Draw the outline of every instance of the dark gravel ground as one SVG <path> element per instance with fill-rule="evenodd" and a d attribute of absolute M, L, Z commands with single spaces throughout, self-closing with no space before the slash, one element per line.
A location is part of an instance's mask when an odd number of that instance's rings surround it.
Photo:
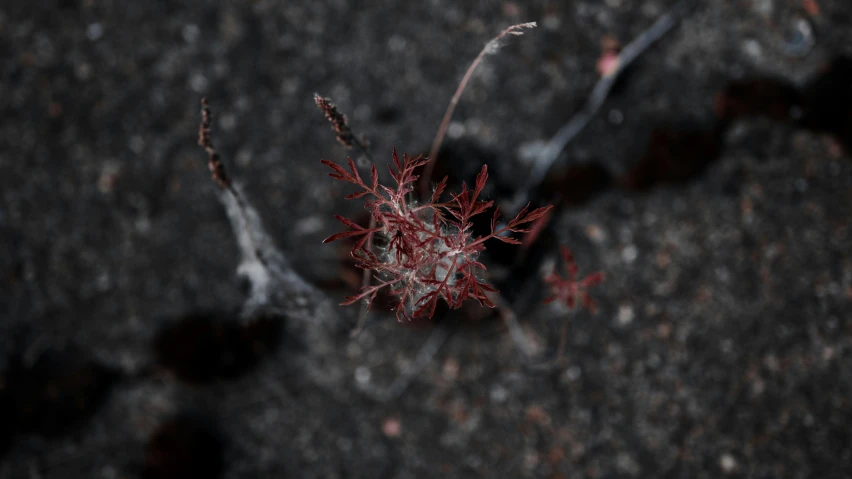
<path fill-rule="evenodd" d="M 601 39 L 609 34 L 626 44 L 675 3 L 669 0 L 482 2 L 207 1 L 9 0 L 0 5 L 0 457 L 0 478 L 227 477 L 735 477 L 852 478 L 852 244 L 851 81 L 824 82 L 792 100 L 799 123 L 741 114 L 762 93 L 725 87 L 758 76 L 805 87 L 835 56 L 852 55 L 852 8 L 847 0 L 788 1 L 740 0 L 700 2 L 678 28 L 641 58 L 557 168 L 595 164 L 614 174 L 613 186 L 568 202 L 553 221 L 552 241 L 572 246 L 584 271 L 604 270 L 608 280 L 593 292 L 601 311 L 566 314 L 548 305 L 517 310 L 527 333 L 545 354 L 556 346 L 561 321 L 570 325 L 565 359 L 556 369 L 531 370 L 499 321 L 465 321 L 403 395 L 389 403 L 374 399 L 413 359 L 429 334 L 429 324 L 399 325 L 389 315 L 352 341 L 342 332 L 311 340 L 289 321 L 271 319 L 247 326 L 235 321 L 247 289 L 235 274 L 239 251 L 197 145 L 198 100 L 206 94 L 217 111 L 216 142 L 279 245 L 303 276 L 341 298 L 339 249 L 320 242 L 338 228 L 331 215 L 357 211 L 318 160 L 346 158 L 311 99 L 315 90 L 333 98 L 371 142 L 381 163 L 392 147 L 417 152 L 427 149 L 459 77 L 486 40 L 510 24 L 536 20 L 541 27 L 513 41 L 482 65 L 458 107 L 445 153 L 460 176 L 486 160 L 506 192 L 519 185 L 528 166 L 521 153 L 553 134 L 583 103 L 595 80 Z M 816 44 L 810 51 L 793 30 L 805 20 L 814 29 Z M 669 175 L 655 158 L 668 155 L 675 164 L 700 164 Z M 718 129 L 719 93 L 736 112 Z M 509 295 L 519 284 L 536 285 L 536 273 L 505 283 Z M 555 250 L 538 245 L 544 267 L 554 262 Z M 564 183 L 567 197 L 582 184 Z"/>

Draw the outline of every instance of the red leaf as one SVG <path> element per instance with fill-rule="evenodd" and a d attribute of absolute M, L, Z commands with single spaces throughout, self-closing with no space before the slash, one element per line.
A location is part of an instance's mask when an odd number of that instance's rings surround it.
<path fill-rule="evenodd" d="M 374 230 L 351 230 L 332 235 L 327 238 L 323 240 L 323 243 L 327 243 L 332 242 L 337 240 L 354 236 L 363 235 L 371 232 Z"/>
<path fill-rule="evenodd" d="M 435 189 L 432 195 L 431 200 L 432 203 L 436 203 L 439 199 L 445 188 L 448 180 L 448 176 L 445 176 L 438 184 Z"/>
<path fill-rule="evenodd" d="M 410 172 L 419 167 L 424 165 L 430 161 L 430 159 L 422 156 L 424 155 L 419 155 L 416 157 L 406 156 L 405 161 L 405 169 Z"/>
<path fill-rule="evenodd" d="M 351 170 L 353 174 L 354 179 L 356 180 L 358 184 L 363 184 L 362 180 L 353 161 L 351 157 L 347 157 L 348 163 Z"/>
<path fill-rule="evenodd" d="M 469 216 L 474 216 L 479 214 L 485 211 L 491 207 L 494 203 L 494 201 L 480 201 L 476 202 Z"/>
<path fill-rule="evenodd" d="M 509 221 L 509 225 L 511 226 L 512 225 L 525 215 L 529 207 L 529 203 L 527 203 L 522 209 L 513 219 Z"/>
<path fill-rule="evenodd" d="M 494 233 L 499 217 L 499 205 L 498 205 L 493 214 L 493 216 L 491 222 L 491 232 Z"/>
<path fill-rule="evenodd" d="M 528 203 L 523 209 L 509 224 L 510 227 L 534 221 L 540 218 L 546 214 L 552 207 L 552 205 L 547 206 L 536 209 L 529 213 L 525 213 L 530 205 Z"/>
<path fill-rule="evenodd" d="M 451 209 L 447 209 L 448 212 L 454 217 L 459 220 L 462 220 L 463 218 L 462 212 L 457 209 L 453 208 Z"/>
<path fill-rule="evenodd" d="M 406 171 L 406 176 L 404 180 L 403 185 L 407 185 L 419 179 L 419 175 L 412 175 L 410 171 Z"/>
<path fill-rule="evenodd" d="M 567 246 L 561 244 L 560 249 L 560 253 L 566 265 L 574 264 L 573 254 Z"/>
<path fill-rule="evenodd" d="M 597 310 L 595 301 L 591 297 L 584 293 L 581 299 L 583 307 L 587 308 L 590 312 L 594 314 Z"/>
<path fill-rule="evenodd" d="M 368 296 L 368 306 L 372 303 L 382 286 L 373 286 L 369 287 L 363 288 L 359 294 L 345 297 L 344 302 L 340 305 L 350 305 L 355 303 L 359 301 Z"/>
<path fill-rule="evenodd" d="M 510 236 L 503 236 L 497 235 L 499 236 L 494 236 L 494 238 L 508 244 L 514 244 L 518 245 L 522 244 L 522 242 Z"/>
<path fill-rule="evenodd" d="M 367 263 L 377 264 L 379 262 L 377 256 L 371 252 L 367 250 L 361 249 L 354 249 L 350 254 L 350 256 L 360 261 Z"/>
<path fill-rule="evenodd" d="M 466 267 L 474 267 L 487 271 L 487 269 L 485 265 L 479 262 L 472 260 L 467 263 Z"/>
<path fill-rule="evenodd" d="M 396 310 L 396 314 L 398 322 L 403 322 L 403 318 L 408 320 L 409 322 L 413 320 L 412 319 L 407 313 L 404 307 L 397 307 Z"/>
<path fill-rule="evenodd" d="M 483 189 L 487 181 L 488 177 L 487 169 L 487 165 L 483 165 L 481 170 L 479 174 L 477 175 L 475 189 L 473 195 L 473 201 L 477 198 Z"/>
<path fill-rule="evenodd" d="M 343 197 L 344 199 L 351 200 L 357 200 L 358 198 L 362 198 L 372 193 L 372 192 L 368 190 L 363 190 L 365 191 L 360 191 L 356 193 L 349 194 Z"/>
<path fill-rule="evenodd" d="M 474 282 L 471 288 L 474 292 L 474 296 L 478 301 L 481 306 L 486 306 L 491 308 L 495 307 L 494 303 L 489 300 L 487 296 L 482 290 L 493 292 L 497 291 L 489 285 L 483 283 L 479 283 L 474 281 Z"/>
<path fill-rule="evenodd" d="M 340 305 L 345 306 L 351 305 L 355 303 L 360 301 L 362 298 L 359 296 L 345 296 L 344 301 L 340 303 Z"/>
<path fill-rule="evenodd" d="M 372 193 L 372 192 L 368 190 L 364 190 L 359 192 L 358 192 L 347 195 L 344 198 L 347 200 L 356 199 L 361 198 L 368 195 Z"/>
<path fill-rule="evenodd" d="M 545 215 L 538 219 L 533 222 L 530 226 L 529 232 L 525 236 L 522 241 L 525 243 L 526 247 L 528 247 L 535 243 L 538 238 L 541 234 L 550 220 L 551 218 L 552 211 L 548 211 Z"/>
<path fill-rule="evenodd" d="M 376 167 L 374 163 L 371 168 L 371 170 L 372 190 L 376 190 L 378 183 L 378 175 Z"/>
<path fill-rule="evenodd" d="M 329 172 L 329 176 L 338 179 L 349 182 L 353 182 L 353 178 L 340 166 L 333 162 L 329 160 L 321 160 L 321 163 L 329 167 L 338 174 L 330 173 Z"/>
<path fill-rule="evenodd" d="M 434 314 L 435 309 L 437 304 L 438 296 L 438 291 L 433 291 L 424 296 L 416 302 L 415 307 L 421 303 L 425 303 L 421 306 L 417 307 L 413 314 L 414 317 L 426 317 L 431 318 Z M 424 314 L 428 311 L 428 315 Z"/>
<path fill-rule="evenodd" d="M 335 220 L 336 219 L 345 225 L 351 228 L 358 230 L 363 230 L 366 229 L 356 223 L 346 218 L 339 215 L 334 215 Z"/>
<path fill-rule="evenodd" d="M 392 148 L 392 157 L 394 164 L 399 172 L 401 173 L 403 171 L 403 167 L 400 163 L 399 158 L 394 145 Z"/>
<path fill-rule="evenodd" d="M 353 247 L 353 251 L 362 250 L 364 250 L 364 246 L 371 236 L 371 234 L 365 234 L 359 242 Z M 376 263 L 379 261 L 373 261 Z"/>
<path fill-rule="evenodd" d="M 587 277 L 583 279 L 581 283 L 585 287 L 596 286 L 594 285 L 601 284 L 605 279 L 605 274 L 602 272 L 597 272 L 587 276 Z"/>
<path fill-rule="evenodd" d="M 394 197 L 397 193 L 396 191 L 387 187 L 383 185 L 379 185 L 379 189 L 380 188 L 387 194 L 391 197 Z"/>

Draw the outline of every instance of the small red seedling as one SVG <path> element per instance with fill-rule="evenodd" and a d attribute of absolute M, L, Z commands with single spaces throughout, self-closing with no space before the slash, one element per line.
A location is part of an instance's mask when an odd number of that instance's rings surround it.
<path fill-rule="evenodd" d="M 592 273 L 581 280 L 577 280 L 579 269 L 575 262 L 573 254 L 566 246 L 561 246 L 561 254 L 568 274 L 567 278 L 560 275 L 555 269 L 543 279 L 549 285 L 552 295 L 544 300 L 545 304 L 555 301 L 558 301 L 570 309 L 574 309 L 578 305 L 585 308 L 594 313 L 597 308 L 596 304 L 587 292 L 588 288 L 602 283 L 605 276 L 603 272 Z"/>
<path fill-rule="evenodd" d="M 365 206 L 375 221 L 375 228 L 365 228 L 338 214 L 334 217 L 350 229 L 326 238 L 324 242 L 353 237 L 360 237 L 350 254 L 361 268 L 374 271 L 379 283 L 363 288 L 359 294 L 347 297 L 342 304 L 347 305 L 363 300 L 371 304 L 380 290 L 387 288 L 398 300 L 394 308 L 399 320 L 433 316 L 439 299 L 443 299 L 451 308 L 458 309 L 466 299 L 476 299 L 482 306 L 495 307 L 486 294 L 498 292 L 479 277 L 487 268 L 476 259 L 488 240 L 493 239 L 512 244 L 522 243 L 508 234 L 529 232 L 525 227 L 545 215 L 552 206 L 528 210 L 528 206 L 504 226 L 498 227 L 499 209 L 495 208 L 491 222 L 491 234 L 473 237 L 471 218 L 490 209 L 494 202 L 478 199 L 488 179 L 487 166 L 482 167 L 472 191 L 463 182 L 460 194 L 451 194 L 451 201 L 439 202 L 447 183 L 446 176 L 435 188 L 428 203 L 420 204 L 410 200 L 418 178 L 414 171 L 430 161 L 426 158 L 404 154 L 401 160 L 394 148 L 389 171 L 396 184 L 393 188 L 379 184 L 377 167 L 372 165 L 369 182 L 365 183 L 359 174 L 352 159 L 348 159 L 349 171 L 328 159 L 321 162 L 333 170 L 328 176 L 360 187 L 358 191 L 349 195 L 345 199 L 367 198 Z M 374 235 L 373 248 L 367 246 Z"/>

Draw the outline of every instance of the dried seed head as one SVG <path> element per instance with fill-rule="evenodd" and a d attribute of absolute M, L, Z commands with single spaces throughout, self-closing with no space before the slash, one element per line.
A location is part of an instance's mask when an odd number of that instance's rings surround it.
<path fill-rule="evenodd" d="M 208 166 L 211 176 L 220 188 L 226 189 L 231 187 L 231 183 L 223 165 L 220 157 L 212 142 L 211 128 L 213 117 L 206 98 L 201 99 L 202 113 L 202 120 L 199 127 L 199 136 L 198 143 L 208 154 Z"/>
<path fill-rule="evenodd" d="M 488 42 L 484 50 L 486 54 L 492 54 L 497 52 L 501 45 L 501 41 L 505 36 L 510 35 L 519 36 L 524 34 L 523 30 L 528 29 L 537 28 L 537 22 L 527 22 L 529 23 L 524 23 L 513 25 L 502 31 L 499 35 Z"/>
<path fill-rule="evenodd" d="M 331 124 L 333 130 L 336 134 L 337 139 L 340 144 L 349 149 L 353 147 L 357 141 L 348 123 L 347 117 L 339 111 L 336 105 L 328 98 L 323 97 L 315 92 L 314 99 L 316 104 L 323 112 Z"/>

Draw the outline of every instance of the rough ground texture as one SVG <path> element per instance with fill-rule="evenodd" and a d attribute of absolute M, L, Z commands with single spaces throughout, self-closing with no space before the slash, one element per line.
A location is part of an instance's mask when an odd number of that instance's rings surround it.
<path fill-rule="evenodd" d="M 236 320 L 248 290 L 237 277 L 238 246 L 196 143 L 199 98 L 206 94 L 218 113 L 214 134 L 227 163 L 295 269 L 334 299 L 344 296 L 339 248 L 319 243 L 338 228 L 331 215 L 356 213 L 357 205 L 341 200 L 347 190 L 326 177 L 319 158 L 346 158 L 311 98 L 315 91 L 332 97 L 371 142 L 379 163 L 389 158 L 391 146 L 410 153 L 427 150 L 455 84 L 485 41 L 510 24 L 536 20 L 541 26 L 485 60 L 458 107 L 445 151 L 462 178 L 486 160 L 505 194 L 520 184 L 529 168 L 522 153 L 551 135 L 580 107 L 597 78 L 595 66 L 605 34 L 626 43 L 675 3 L 669 0 L 528 2 L 166 1 L 35 0 L 0 4 L 0 448 L 0 478 L 236 477 L 735 477 L 836 478 L 852 476 L 852 163 L 839 138 L 763 117 L 731 121 L 709 148 L 682 148 L 672 161 L 683 162 L 719 150 L 689 181 L 619 182 L 565 208 L 553 219 L 550 243 L 536 246 L 544 270 L 555 261 L 555 243 L 570 244 L 583 271 L 604 270 L 608 280 L 595 291 L 600 312 L 567 314 L 550 306 L 519 306 L 517 314 L 544 361 L 554 354 L 562 321 L 570 325 L 565 357 L 553 369 L 531 369 L 499 321 L 445 316 L 453 335 L 406 391 L 392 402 L 375 399 L 411 362 L 430 333 L 430 324 L 399 325 L 385 312 L 356 340 L 339 331 L 312 335 L 290 318 L 266 318 L 247 325 Z M 597 163 L 618 178 L 641 162 L 654 127 L 713 130 L 715 95 L 733 81 L 771 76 L 803 87 L 836 55 L 852 55 L 852 11 L 847 0 L 731 0 L 699 2 L 682 24 L 639 60 L 586 131 L 570 145 L 556 169 Z M 806 55 L 793 27 L 804 18 L 814 29 L 817 43 Z M 850 110 L 848 90 L 828 94 L 829 102 Z M 536 285 L 538 268 L 518 283 L 511 284 Z M 338 312 L 348 328 L 356 308 Z"/>

